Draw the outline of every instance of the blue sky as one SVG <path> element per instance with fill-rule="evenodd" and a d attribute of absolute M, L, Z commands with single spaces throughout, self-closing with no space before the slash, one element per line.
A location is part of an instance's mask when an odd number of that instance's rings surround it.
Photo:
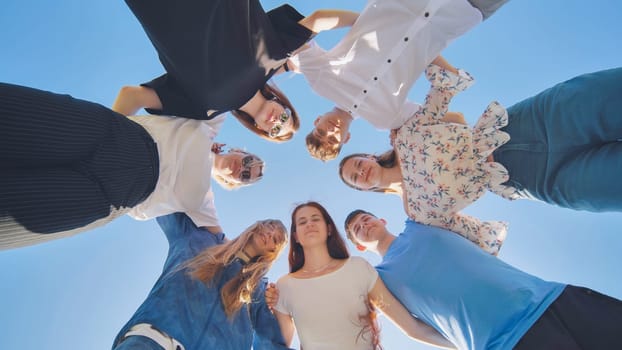
<path fill-rule="evenodd" d="M 70 238 L 21 249 L 0 252 L 0 349 L 110 349 L 113 338 L 144 299 L 160 272 L 166 255 L 167 244 L 155 221 L 140 222 L 124 217 L 107 226 Z M 472 125 L 490 101 L 497 100 L 508 106 L 559 82 L 579 74 L 619 66 L 622 58 L 619 42 L 622 32 L 619 21 L 622 5 L 618 0 L 593 0 L 589 2 L 575 0 L 511 1 L 490 19 L 454 42 L 443 54 L 452 63 L 469 71 L 478 80 L 475 85 L 455 98 L 450 109 L 463 112 Z M 122 1 L 40 0 L 4 0 L 0 18 L 0 80 L 68 94 L 110 106 L 121 85 L 144 82 L 162 73 L 156 54 L 138 23 Z M 301 76 L 278 76 L 276 82 L 289 95 L 302 117 L 302 129 L 290 143 L 272 144 L 254 137 L 229 117 L 219 136 L 219 141 L 257 153 L 267 162 L 265 178 L 255 185 L 235 191 L 216 190 L 217 208 L 225 230 L 231 238 L 257 219 L 279 218 L 289 227 L 289 216 L 295 203 L 314 199 L 325 205 L 339 224 L 354 207 L 363 207 L 388 220 L 391 232 L 400 233 L 405 218 L 399 197 L 353 191 L 341 183 L 337 176 L 337 161 L 322 163 L 309 157 L 304 147 L 304 137 L 309 131 L 314 117 L 331 108 L 331 104 L 310 92 Z M 619 213 L 595 213 L 577 212 L 531 201 L 509 202 L 493 195 L 488 195 L 464 211 L 484 219 L 509 221 L 511 230 L 499 257 L 528 272 L 546 279 L 587 286 L 622 299 L 621 273 L 622 217 Z M 378 131 L 361 121 L 355 121 L 352 130 L 352 139 L 344 148 L 344 154 L 356 152 L 380 152 L 388 149 L 388 134 Z M 295 1 L 291 3 L 304 14 L 310 14 L 314 9 L 335 7 L 361 10 L 366 1 Z M 403 337 L 392 325 L 383 323 L 383 342 L 386 349 L 427 349 Z M 318 35 L 319 44 L 329 48 L 345 31 Z M 269 276 L 274 280 L 287 271 L 286 255 L 282 255 Z M 428 85 L 421 79 L 411 92 L 411 100 L 422 101 Z M 265 9 L 276 7 L 280 2 L 263 0 Z M 376 256 L 363 254 L 374 263 L 379 262 Z"/>

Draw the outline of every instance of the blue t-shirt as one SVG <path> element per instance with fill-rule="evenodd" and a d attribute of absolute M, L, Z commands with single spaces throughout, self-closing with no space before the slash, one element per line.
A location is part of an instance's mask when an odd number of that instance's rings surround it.
<path fill-rule="evenodd" d="M 407 220 L 405 231 L 393 241 L 377 270 L 388 288 L 412 314 L 435 328 L 460 349 L 511 349 L 565 288 L 564 284 L 548 282 L 521 271 L 488 254 L 472 243 L 453 232 Z"/>
<path fill-rule="evenodd" d="M 206 349 L 249 350 L 252 344 L 254 349 L 287 349 L 276 320 L 267 307 L 264 296 L 265 283 L 261 283 L 253 294 L 253 301 L 249 306 L 245 306 L 231 318 L 227 319 L 220 297 L 220 288 L 241 270 L 243 264 L 237 260 L 225 267 L 221 275 L 214 280 L 214 285 L 208 285 L 187 275 L 187 269 L 180 268 L 182 264 L 208 247 L 223 243 L 224 234 L 213 234 L 201 228 L 197 228 L 186 214 L 176 213 L 156 218 L 169 242 L 169 252 L 162 273 L 146 299 L 116 337 L 114 344 L 134 325 L 140 323 L 149 323 L 179 341 L 187 350 Z"/>

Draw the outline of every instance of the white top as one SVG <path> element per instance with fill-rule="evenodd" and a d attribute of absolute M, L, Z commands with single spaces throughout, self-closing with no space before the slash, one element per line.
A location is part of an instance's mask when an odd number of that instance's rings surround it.
<path fill-rule="evenodd" d="M 145 220 L 176 212 L 185 212 L 197 226 L 219 226 L 214 201 L 214 197 L 211 187 L 211 172 L 214 160 L 214 154 L 211 150 L 214 140 L 224 120 L 224 114 L 211 120 L 197 120 L 178 117 L 152 116 L 133 116 L 129 118 L 138 123 L 146 129 L 157 144 L 159 156 L 159 163 L 160 173 L 155 189 L 147 199 L 131 209 L 128 214 L 136 220 Z"/>
<path fill-rule="evenodd" d="M 498 147 L 507 142 L 511 137 L 500 129 L 508 123 L 506 110 L 495 102 L 491 103 L 473 129 L 467 125 L 448 123 L 441 121 L 453 96 L 471 85 L 474 80 L 468 73 L 461 71 L 458 75 L 431 64 L 426 71 L 426 76 L 431 83 L 431 87 L 422 108 L 398 130 L 394 143 L 400 162 L 407 213 L 410 218 L 420 223 L 442 227 L 464 236 L 478 245 L 487 252 L 496 255 L 506 236 L 507 226 L 504 222 L 490 221 L 482 221 L 477 218 L 458 212 L 478 199 L 489 189 L 498 193 L 512 193 L 514 189 L 502 184 L 509 178 L 507 170 L 499 163 L 487 161 L 487 157 Z"/>
<path fill-rule="evenodd" d="M 300 52 L 294 60 L 316 93 L 336 103 L 337 107 L 350 113 L 355 117 L 360 116 L 379 129 L 393 129 L 402 125 L 420 106 L 406 101 L 407 93 L 429 63 L 438 56 L 449 43 L 482 21 L 481 12 L 473 7 L 467 0 L 370 0 L 351 29 L 338 44 L 329 51 L 325 51 L 316 45 Z"/>
<path fill-rule="evenodd" d="M 293 316 L 301 346 L 306 350 L 368 350 L 372 348 L 371 341 L 371 334 L 368 332 L 361 334 L 362 327 L 367 323 L 362 319 L 368 312 L 365 302 L 378 277 L 378 273 L 367 261 L 360 257 L 350 257 L 341 268 L 326 275 L 307 279 L 301 279 L 293 277 L 289 274 L 281 277 L 277 283 L 277 287 L 279 291 L 279 299 L 275 309 L 279 312 Z"/>

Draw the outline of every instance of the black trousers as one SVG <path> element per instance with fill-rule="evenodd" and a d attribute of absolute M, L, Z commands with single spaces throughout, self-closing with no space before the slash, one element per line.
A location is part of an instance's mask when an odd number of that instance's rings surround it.
<path fill-rule="evenodd" d="M 101 105 L 73 98 L 68 95 L 61 95 L 21 86 L 0 83 L 0 249 L 19 245 L 23 237 L 29 234 L 57 234 L 65 231 L 78 229 L 109 216 L 115 211 L 133 207 L 144 200 L 155 188 L 159 171 L 157 146 L 146 130 L 138 124 Z"/>
<path fill-rule="evenodd" d="M 622 301 L 583 287 L 567 286 L 562 293 L 521 339 L 515 348 L 519 350 L 581 350 L 618 349 L 622 348 Z"/>

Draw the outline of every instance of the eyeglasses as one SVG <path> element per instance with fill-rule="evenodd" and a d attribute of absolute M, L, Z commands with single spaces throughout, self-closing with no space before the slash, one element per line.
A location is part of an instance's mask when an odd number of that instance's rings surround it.
<path fill-rule="evenodd" d="M 277 102 L 278 103 L 283 107 L 284 111 L 279 115 L 278 119 L 275 124 L 270 130 L 268 134 L 270 138 L 275 138 L 278 136 L 286 122 L 291 118 L 292 113 L 290 109 L 282 104 L 278 98 L 274 97 L 272 100 Z"/>
<path fill-rule="evenodd" d="M 263 164 L 263 162 L 257 157 L 253 155 L 247 155 L 242 158 L 241 162 L 240 181 L 244 183 L 250 183 L 252 175 L 251 171 L 254 166 Z M 258 178 L 262 177 L 261 169 L 257 177 Z"/>

